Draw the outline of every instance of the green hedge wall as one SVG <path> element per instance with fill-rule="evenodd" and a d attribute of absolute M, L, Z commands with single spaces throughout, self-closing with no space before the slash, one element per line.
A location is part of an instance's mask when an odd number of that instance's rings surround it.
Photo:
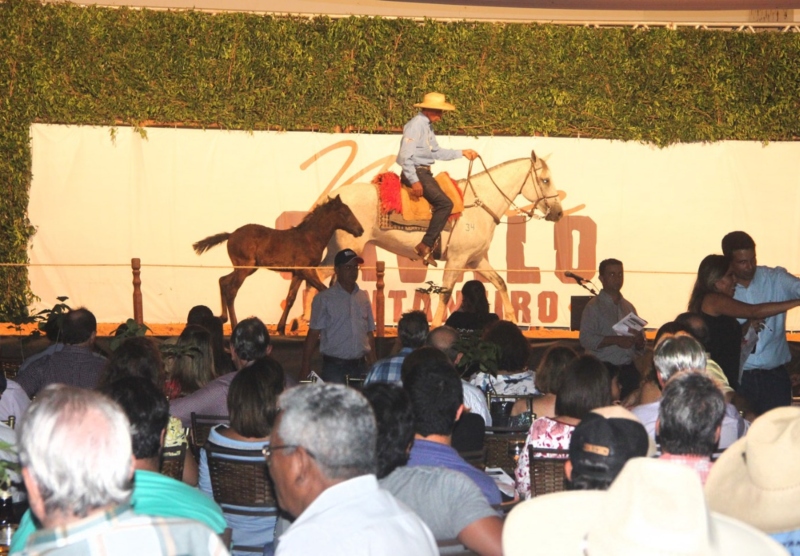
<path fill-rule="evenodd" d="M 795 140 L 799 134 L 798 101 L 800 90 L 800 35 L 791 33 L 742 33 L 721 31 L 575 27 L 546 25 L 386 20 L 377 18 L 315 19 L 82 7 L 71 4 L 40 4 L 33 0 L 6 0 L 0 9 L 0 263 L 26 263 L 26 247 L 34 231 L 26 217 L 31 163 L 28 129 L 32 122 L 107 125 L 175 125 L 237 129 L 352 129 L 370 132 L 398 130 L 414 111 L 410 106 L 430 90 L 443 91 L 460 109 L 442 123 L 441 130 L 448 133 L 570 136 L 642 141 L 662 146 L 678 142 L 731 140 Z M 0 315 L 22 314 L 32 298 L 25 269 L 0 266 Z"/>

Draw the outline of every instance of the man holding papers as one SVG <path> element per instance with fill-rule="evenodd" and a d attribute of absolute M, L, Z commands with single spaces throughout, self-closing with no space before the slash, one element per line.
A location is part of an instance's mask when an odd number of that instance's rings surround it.
<path fill-rule="evenodd" d="M 643 351 L 645 340 L 642 330 L 646 322 L 637 316 L 635 307 L 621 295 L 621 291 L 624 281 L 623 263 L 615 259 L 606 259 L 599 264 L 599 278 L 603 286 L 598 296 L 588 302 L 582 316 L 580 330 L 580 342 L 587 352 L 597 357 L 609 367 L 615 366 L 619 368 L 618 380 L 622 386 L 629 381 L 634 381 L 638 384 L 640 375 L 633 362 L 636 355 Z"/>

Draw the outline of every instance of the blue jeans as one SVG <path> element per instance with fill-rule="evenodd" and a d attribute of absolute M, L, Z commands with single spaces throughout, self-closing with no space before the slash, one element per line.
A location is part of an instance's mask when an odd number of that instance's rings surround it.
<path fill-rule="evenodd" d="M 784 365 L 771 369 L 760 369 L 744 370 L 738 393 L 748 401 L 756 415 L 760 415 L 776 407 L 792 405 L 792 386 L 788 371 Z"/>
<path fill-rule="evenodd" d="M 415 168 L 423 190 L 423 196 L 430 204 L 433 212 L 428 229 L 422 240 L 424 244 L 433 249 L 436 240 L 445 226 L 453 208 L 453 203 L 447 195 L 443 192 L 434 178 L 430 169 L 422 167 Z M 407 179 L 403 176 L 402 181 L 405 185 L 410 186 Z"/>
<path fill-rule="evenodd" d="M 366 365 L 363 357 L 359 359 L 347 360 L 335 358 L 323 355 L 323 361 L 321 373 L 321 379 L 325 382 L 345 384 L 347 374 L 352 378 L 361 378 L 366 372 Z"/>

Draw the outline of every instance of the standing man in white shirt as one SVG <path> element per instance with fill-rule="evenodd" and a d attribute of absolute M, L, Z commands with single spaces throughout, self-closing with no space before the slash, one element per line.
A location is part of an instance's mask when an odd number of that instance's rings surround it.
<path fill-rule="evenodd" d="M 765 326 L 759 333 L 755 350 L 745 361 L 740 381 L 739 394 L 749 401 L 755 414 L 759 415 L 776 407 L 792 405 L 792 386 L 786 365 L 792 358 L 786 338 L 786 314 L 782 313 L 765 319 Z M 755 243 L 751 236 L 741 230 L 727 234 L 722 241 L 723 254 L 731 260 L 731 266 L 737 282 L 734 299 L 751 304 L 784 301 L 800 298 L 800 279 L 780 267 L 757 266 Z"/>
<path fill-rule="evenodd" d="M 376 327 L 370 301 L 366 292 L 360 289 L 357 283 L 359 267 L 365 261 L 350 249 L 345 249 L 338 252 L 334 260 L 336 280 L 334 285 L 313 298 L 308 334 L 305 341 L 300 376 L 300 380 L 306 379 L 310 372 L 311 357 L 319 341 L 323 361 L 321 377 L 325 382 L 345 383 L 346 377 L 359 378 L 364 376 L 368 368 L 376 361 L 374 331 Z"/>
<path fill-rule="evenodd" d="M 438 160 L 454 160 L 463 157 L 473 161 L 479 154 L 471 149 L 458 150 L 441 148 L 438 144 L 432 125 L 442 119 L 443 112 L 455 110 L 455 106 L 445 101 L 445 94 L 433 92 L 425 95 L 423 102 L 415 104 L 421 111 L 405 125 L 400 149 L 396 161 L 402 168 L 401 182 L 411 188 L 412 197 L 416 199 L 423 197 L 430 203 L 433 213 L 428 229 L 422 240 L 414 249 L 425 264 L 437 266 L 432 254 L 435 243 L 444 227 L 453 207 L 452 201 L 444 194 L 434 178 L 430 167 Z"/>
<path fill-rule="evenodd" d="M 599 279 L 603 286 L 599 295 L 589 301 L 582 314 L 579 339 L 582 346 L 587 352 L 597 357 L 608 366 L 614 366 L 619 369 L 618 380 L 621 385 L 632 379 L 639 380 L 640 375 L 634 364 L 634 358 L 643 351 L 645 343 L 644 335 L 640 332 L 627 336 L 619 335 L 613 330 L 613 326 L 630 313 L 637 314 L 635 307 L 620 293 L 624 282 L 624 272 L 623 263 L 616 259 L 606 259 L 599 264 Z"/>

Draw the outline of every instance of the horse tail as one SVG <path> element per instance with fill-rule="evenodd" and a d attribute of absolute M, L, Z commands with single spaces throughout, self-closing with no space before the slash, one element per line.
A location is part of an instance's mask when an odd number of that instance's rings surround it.
<path fill-rule="evenodd" d="M 199 256 L 209 249 L 225 241 L 229 238 L 231 234 L 225 232 L 210 236 L 193 244 L 193 249 Z"/>

